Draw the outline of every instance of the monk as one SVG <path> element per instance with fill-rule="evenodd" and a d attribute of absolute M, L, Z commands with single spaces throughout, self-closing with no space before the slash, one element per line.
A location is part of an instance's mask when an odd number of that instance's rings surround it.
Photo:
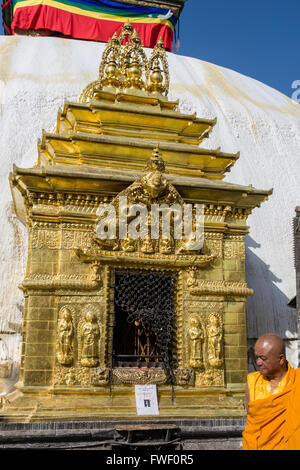
<path fill-rule="evenodd" d="M 283 339 L 273 334 L 267 334 L 260 337 L 255 344 L 255 357 L 259 371 L 248 374 L 246 391 L 247 423 L 243 435 L 243 450 L 300 450 L 300 369 L 293 369 L 286 359 Z"/>

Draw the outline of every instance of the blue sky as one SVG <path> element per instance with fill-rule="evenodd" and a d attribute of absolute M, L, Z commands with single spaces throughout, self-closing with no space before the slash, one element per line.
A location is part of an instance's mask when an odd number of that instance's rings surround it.
<path fill-rule="evenodd" d="M 291 97 L 293 92 L 292 83 L 300 78 L 300 0 L 214 0 L 210 3 L 203 0 L 187 0 L 180 19 L 180 47 L 178 54 L 194 57 L 235 70 L 243 74 L 259 80 Z M 0 33 L 3 34 L 3 29 L 1 24 Z"/>
<path fill-rule="evenodd" d="M 179 54 L 190 56 L 232 69 L 243 74 L 254 78 L 280 91 L 290 97 L 294 91 L 291 86 L 295 80 L 300 80 L 300 0 L 214 0 L 210 2 L 199 0 L 187 0 L 180 18 L 180 45 Z"/>

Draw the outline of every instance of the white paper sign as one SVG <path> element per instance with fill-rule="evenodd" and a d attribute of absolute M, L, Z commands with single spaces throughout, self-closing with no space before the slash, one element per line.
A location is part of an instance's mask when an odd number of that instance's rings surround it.
<path fill-rule="evenodd" d="M 158 403 L 157 398 L 157 392 L 156 385 L 135 385 L 135 393 L 136 403 L 137 415 L 159 415 Z"/>

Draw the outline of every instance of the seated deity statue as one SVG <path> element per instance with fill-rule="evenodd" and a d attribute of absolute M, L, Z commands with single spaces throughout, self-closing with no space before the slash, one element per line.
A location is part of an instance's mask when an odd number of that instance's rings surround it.
<path fill-rule="evenodd" d="M 142 241 L 141 246 L 141 251 L 144 253 L 149 253 L 147 254 L 153 253 L 155 249 L 154 246 L 154 242 L 149 235 Z"/>
<path fill-rule="evenodd" d="M 172 239 L 166 238 L 162 238 L 159 243 L 159 249 L 160 253 L 164 253 L 167 254 L 172 252 L 173 250 L 173 243 Z"/>
<path fill-rule="evenodd" d="M 128 252 L 132 252 L 135 251 L 135 241 L 133 240 L 129 237 L 125 238 L 127 239 L 122 239 L 121 242 L 121 247 L 122 251 Z"/>

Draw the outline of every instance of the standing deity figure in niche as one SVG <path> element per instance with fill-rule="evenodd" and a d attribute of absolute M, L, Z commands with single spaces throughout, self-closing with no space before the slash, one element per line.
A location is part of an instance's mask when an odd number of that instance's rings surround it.
<path fill-rule="evenodd" d="M 99 362 L 99 349 L 100 329 L 98 325 L 97 318 L 95 314 L 89 310 L 85 313 L 85 321 L 81 329 L 81 342 L 82 346 L 81 357 L 81 363 L 83 366 L 92 367 L 97 366 Z"/>
<path fill-rule="evenodd" d="M 200 320 L 198 316 L 192 316 L 189 320 L 188 330 L 188 334 L 190 338 L 190 364 L 192 367 L 201 368 L 203 367 L 203 347 L 204 335 Z"/>
<path fill-rule="evenodd" d="M 210 314 L 208 321 L 207 331 L 208 343 L 208 358 L 209 364 L 213 367 L 220 367 L 223 361 L 221 356 L 222 346 L 222 339 L 223 333 L 222 324 L 219 315 L 215 314 Z"/>
<path fill-rule="evenodd" d="M 63 307 L 60 311 L 58 325 L 57 329 L 58 339 L 58 346 L 57 359 L 60 364 L 69 365 L 73 362 L 73 349 L 74 331 L 72 319 L 72 315 L 71 310 L 67 307 Z"/>

